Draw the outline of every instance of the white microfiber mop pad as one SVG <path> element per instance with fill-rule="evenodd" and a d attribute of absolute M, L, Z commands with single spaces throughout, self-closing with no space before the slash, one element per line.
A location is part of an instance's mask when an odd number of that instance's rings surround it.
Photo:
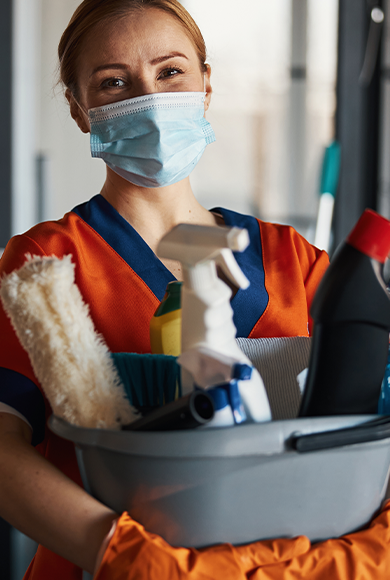
<path fill-rule="evenodd" d="M 129 402 L 126 397 L 117 371 L 103 338 L 97 334 L 85 303 L 74 280 L 74 265 L 69 254 L 62 259 L 54 257 L 32 257 L 27 255 L 27 261 L 21 268 L 1 278 L 0 296 L 18 337 L 29 356 L 34 371 L 52 407 L 54 414 L 75 425 L 91 428 L 117 428 L 134 420 L 135 416 Z"/>

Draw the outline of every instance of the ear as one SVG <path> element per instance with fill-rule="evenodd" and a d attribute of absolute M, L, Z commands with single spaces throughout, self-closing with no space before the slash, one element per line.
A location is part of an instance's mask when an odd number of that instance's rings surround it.
<path fill-rule="evenodd" d="M 65 92 L 65 95 L 69 103 L 71 116 L 75 121 L 80 129 L 84 133 L 90 133 L 90 128 L 87 116 L 78 103 L 75 99 L 71 91 L 68 88 Z"/>
<path fill-rule="evenodd" d="M 210 103 L 211 98 L 212 90 L 210 79 L 211 75 L 211 69 L 210 65 L 206 63 L 206 70 L 204 74 L 205 84 L 205 88 L 206 96 L 204 104 L 205 112 L 208 110 Z"/>

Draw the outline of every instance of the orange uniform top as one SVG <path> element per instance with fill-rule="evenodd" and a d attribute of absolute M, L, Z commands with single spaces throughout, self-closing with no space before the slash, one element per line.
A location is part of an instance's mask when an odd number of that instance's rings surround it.
<path fill-rule="evenodd" d="M 58 221 L 45 222 L 34 227 L 26 233 L 10 240 L 0 261 L 0 274 L 9 273 L 23 265 L 26 254 L 61 257 L 71 253 L 74 262 L 76 282 L 85 301 L 88 305 L 96 330 L 101 333 L 112 352 L 150 352 L 149 323 L 165 292 L 166 284 L 175 279 L 137 233 L 102 196 L 97 195 L 88 202 L 77 207 Z M 237 336 L 253 338 L 266 337 L 307 336 L 309 331 L 309 309 L 317 286 L 328 264 L 327 255 L 309 244 L 292 227 L 268 223 L 221 208 L 217 208 L 227 225 L 248 228 L 251 244 L 245 252 L 235 257 L 251 284 L 248 290 L 239 290 L 232 300 Z M 54 436 L 45 426 L 45 418 L 52 412 L 33 372 L 28 356 L 21 346 L 4 311 L 0 307 L 0 402 L 8 404 L 23 414 L 33 426 L 34 442 L 41 453 L 81 486 L 73 445 Z M 30 580 L 81 580 L 81 570 L 48 550 L 40 546 L 26 576 Z"/>

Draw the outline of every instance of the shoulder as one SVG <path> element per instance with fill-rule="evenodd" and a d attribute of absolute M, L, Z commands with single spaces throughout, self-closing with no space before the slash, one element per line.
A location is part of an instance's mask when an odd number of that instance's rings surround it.
<path fill-rule="evenodd" d="M 1 272 L 7 273 L 21 266 L 26 261 L 26 255 L 48 256 L 55 255 L 62 258 L 66 253 L 71 253 L 77 243 L 77 232 L 82 226 L 82 220 L 72 212 L 68 212 L 61 220 L 43 222 L 36 225 L 26 232 L 15 236 L 10 239 L 1 258 Z"/>
<path fill-rule="evenodd" d="M 305 261 L 305 255 L 310 262 L 315 261 L 320 258 L 327 261 L 327 254 L 311 244 L 290 225 L 276 223 L 264 221 L 258 218 L 223 208 L 215 208 L 213 211 L 223 216 L 226 226 L 233 226 L 246 228 L 248 230 L 252 244 L 260 243 L 262 252 L 282 259 L 284 253 L 289 254 L 292 252 L 297 255 L 297 258 Z"/>
<path fill-rule="evenodd" d="M 309 270 L 314 263 L 319 262 L 324 265 L 324 269 L 328 265 L 329 259 L 327 254 L 310 243 L 291 226 L 287 225 L 267 222 L 258 219 L 261 241 L 264 253 L 272 260 L 277 259 L 283 261 L 289 262 L 293 259 L 299 262 L 303 270 Z"/>
<path fill-rule="evenodd" d="M 257 219 L 261 234 L 265 241 L 268 239 L 279 243 L 290 244 L 294 245 L 298 247 L 302 246 L 308 249 L 312 249 L 316 252 L 321 252 L 311 244 L 290 225 L 264 221 L 260 219 Z"/>
<path fill-rule="evenodd" d="M 231 226 L 244 227 L 248 229 L 251 246 L 251 256 L 260 257 L 262 264 L 267 289 L 274 288 L 275 292 L 280 294 L 281 288 L 285 287 L 287 279 L 290 287 L 304 287 L 309 303 L 321 279 L 329 264 L 329 258 L 327 254 L 310 243 L 290 225 L 268 222 L 260 219 L 221 208 L 217 210 L 223 216 L 226 225 Z"/>

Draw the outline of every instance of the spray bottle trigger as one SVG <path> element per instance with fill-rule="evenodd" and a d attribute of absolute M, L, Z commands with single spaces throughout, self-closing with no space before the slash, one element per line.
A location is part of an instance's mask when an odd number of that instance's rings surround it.
<path fill-rule="evenodd" d="M 245 250 L 250 244 L 250 240 L 248 231 L 244 228 L 233 227 L 228 231 L 227 238 L 227 242 L 228 242 L 227 246 L 233 251 L 237 251 L 241 252 Z"/>
<path fill-rule="evenodd" d="M 224 273 L 232 282 L 234 284 L 240 288 L 245 289 L 249 287 L 250 283 L 249 281 L 240 268 L 232 252 L 229 248 L 223 248 L 219 250 L 218 254 L 215 259 L 216 264 L 220 266 Z"/>

